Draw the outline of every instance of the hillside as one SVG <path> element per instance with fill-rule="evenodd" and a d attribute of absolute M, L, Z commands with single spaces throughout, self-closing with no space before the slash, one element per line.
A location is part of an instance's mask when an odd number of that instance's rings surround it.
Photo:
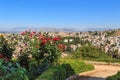
<path fill-rule="evenodd" d="M 120 36 L 120 29 L 115 29 L 111 30 L 103 31 L 105 32 L 107 37 L 113 37 Z"/>
<path fill-rule="evenodd" d="M 111 36 L 120 36 L 120 29 L 119 29 L 115 31 Z"/>

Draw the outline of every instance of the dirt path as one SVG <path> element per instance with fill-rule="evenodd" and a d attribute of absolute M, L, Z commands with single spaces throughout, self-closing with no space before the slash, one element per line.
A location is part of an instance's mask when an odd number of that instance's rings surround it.
<path fill-rule="evenodd" d="M 81 73 L 78 75 L 73 76 L 66 80 L 105 80 L 107 76 L 110 76 L 116 74 L 119 70 L 120 72 L 120 66 L 108 65 L 106 65 L 94 64 L 95 70 Z"/>

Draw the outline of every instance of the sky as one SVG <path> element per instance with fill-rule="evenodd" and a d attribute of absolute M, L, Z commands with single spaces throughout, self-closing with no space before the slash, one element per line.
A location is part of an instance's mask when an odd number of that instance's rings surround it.
<path fill-rule="evenodd" d="M 120 0 L 0 0 L 0 29 L 6 29 L 10 28 L 12 29 L 16 27 L 20 28 L 23 27 L 47 27 L 64 28 L 73 28 L 77 29 L 90 28 L 108 28 L 106 27 L 113 28 L 120 28 Z"/>

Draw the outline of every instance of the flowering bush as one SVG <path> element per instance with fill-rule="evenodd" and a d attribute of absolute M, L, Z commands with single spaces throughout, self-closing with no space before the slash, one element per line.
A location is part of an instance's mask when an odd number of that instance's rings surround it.
<path fill-rule="evenodd" d="M 1 63 L 2 65 L 0 66 L 4 68 L 4 67 L 9 68 L 9 66 L 11 66 L 10 68 L 15 68 L 15 72 L 19 67 L 17 68 L 14 67 L 18 65 L 19 63 L 21 67 L 25 68 L 28 72 L 30 79 L 39 75 L 45 71 L 49 66 L 49 65 L 54 64 L 56 63 L 58 58 L 60 54 L 59 49 L 59 41 L 62 39 L 59 37 L 50 37 L 46 34 L 39 33 L 32 31 L 28 30 L 30 31 L 25 31 L 20 34 L 15 34 L 5 35 L 0 35 L 0 60 L 2 61 Z M 0 74 L 7 76 L 8 76 L 9 71 L 7 72 L 6 70 L 5 75 L 4 72 Z M 17 60 L 18 64 L 13 65 L 14 61 L 16 63 Z M 0 73 L 2 70 L 2 68 L 0 68 Z M 3 64 L 4 62 L 5 64 L 4 66 Z M 11 71 L 9 72 L 11 73 L 13 72 Z M 19 70 L 17 73 L 19 74 Z"/>
<path fill-rule="evenodd" d="M 51 64 L 52 64 L 57 61 L 58 58 L 60 54 L 58 47 L 57 48 L 58 42 L 61 39 L 58 37 L 53 37 L 55 38 L 50 37 L 46 34 L 37 33 L 33 31 L 24 31 L 26 32 L 22 32 L 21 35 L 22 39 L 21 41 L 21 45 L 23 46 L 20 52 L 20 55 L 18 57 L 18 61 L 21 65 L 22 66 L 31 71 L 36 75 L 40 74 L 49 67 L 47 66 Z"/>

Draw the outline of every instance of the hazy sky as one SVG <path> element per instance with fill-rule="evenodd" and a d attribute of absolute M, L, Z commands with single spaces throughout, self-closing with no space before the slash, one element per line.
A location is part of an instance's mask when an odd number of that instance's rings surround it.
<path fill-rule="evenodd" d="M 75 28 L 91 28 L 89 27 L 101 28 L 108 27 L 106 26 L 113 28 L 120 28 L 120 0 L 0 0 L 0 29 L 10 27 L 10 28 L 17 27 L 24 27 L 28 26 L 33 27 L 58 27 Z"/>

